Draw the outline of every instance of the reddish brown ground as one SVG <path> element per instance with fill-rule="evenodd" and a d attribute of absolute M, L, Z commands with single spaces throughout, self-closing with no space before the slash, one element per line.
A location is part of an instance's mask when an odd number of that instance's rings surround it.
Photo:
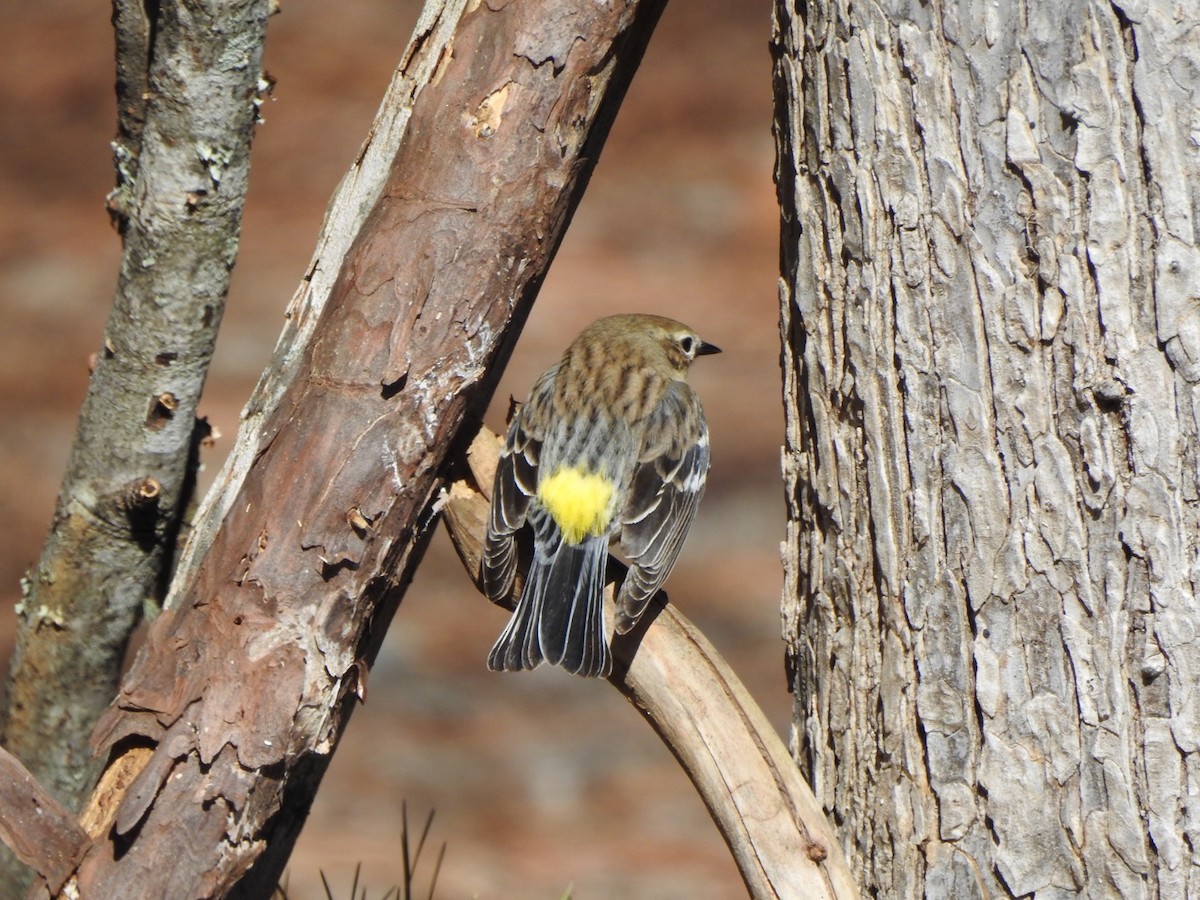
<path fill-rule="evenodd" d="M 668 9 L 498 395 L 521 394 L 581 326 L 608 311 L 651 311 L 683 318 L 727 351 L 693 370 L 712 425 L 714 458 L 709 494 L 668 589 L 734 664 L 779 728 L 789 721 L 778 620 L 783 510 L 778 475 L 782 422 L 777 360 L 776 217 L 771 179 L 769 4 L 766 0 L 690 0 Z M 505 617 L 475 593 L 440 536 L 396 620 L 368 692 L 332 765 L 290 868 L 291 897 L 324 897 L 317 871 L 325 870 L 338 897 L 346 897 L 356 862 L 375 897 L 400 879 L 400 803 L 418 820 L 436 807 L 433 841 L 448 844 L 437 895 L 448 898 L 723 898 L 742 894 L 739 878 L 720 838 L 685 777 L 645 724 L 610 688 L 549 671 L 517 676 L 490 675 L 482 662 Z M 82 0 L 41 0 L 8 8 L 0 45 L 0 385 L 0 650 L 8 658 L 18 577 L 36 556 L 50 513 L 86 379 L 87 357 L 98 345 L 120 251 L 102 206 L 113 177 L 107 145 L 114 131 L 109 6 Z M 282 311 L 308 261 L 328 195 L 358 147 L 417 13 L 413 0 L 283 0 L 283 13 L 270 22 L 267 66 L 279 83 L 257 140 L 242 251 L 203 411 L 227 437 L 280 328 Z"/>

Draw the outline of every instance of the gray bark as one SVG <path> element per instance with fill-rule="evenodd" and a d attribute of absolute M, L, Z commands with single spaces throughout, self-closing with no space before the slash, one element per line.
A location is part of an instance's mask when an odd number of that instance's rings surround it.
<path fill-rule="evenodd" d="M 1088 0 L 862 4 L 832 0 L 776 7 L 778 182 L 784 217 L 782 301 L 788 429 L 785 471 L 790 506 L 784 620 L 795 689 L 795 754 L 839 829 L 864 891 L 887 897 L 1186 897 L 1200 893 L 1195 785 L 1200 781 L 1199 563 L 1200 559 L 1200 265 L 1195 218 L 1200 187 L 1200 11 L 1195 5 L 1153 0 L 1120 6 Z"/>
<path fill-rule="evenodd" d="M 119 134 L 115 146 L 119 182 L 108 203 L 126 243 L 117 287 L 50 530 L 39 561 L 26 582 L 2 728 L 5 746 L 26 764 L 41 784 L 69 807 L 76 808 L 90 791 L 99 768 L 87 740 L 96 720 L 114 697 L 127 641 L 148 601 L 160 599 L 170 572 L 180 520 L 192 489 L 196 443 L 207 431 L 194 415 L 212 352 L 237 248 L 260 81 L 267 0 L 193 0 L 155 6 L 157 21 L 151 24 L 141 3 L 117 2 Z"/>

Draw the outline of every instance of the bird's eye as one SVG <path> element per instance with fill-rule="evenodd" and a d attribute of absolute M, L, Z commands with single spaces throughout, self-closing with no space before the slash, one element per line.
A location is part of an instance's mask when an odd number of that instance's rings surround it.
<path fill-rule="evenodd" d="M 679 345 L 683 352 L 689 356 L 690 356 L 695 352 L 696 346 L 696 342 L 695 338 L 689 335 L 684 335 L 679 341 Z"/>

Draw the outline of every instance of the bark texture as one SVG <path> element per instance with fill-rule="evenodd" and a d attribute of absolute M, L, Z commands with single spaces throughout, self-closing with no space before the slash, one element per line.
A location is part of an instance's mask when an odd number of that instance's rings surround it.
<path fill-rule="evenodd" d="M 784 622 L 795 686 L 795 753 L 839 829 L 865 892 L 887 897 L 1186 897 L 1200 893 L 1196 786 L 1200 781 L 1200 597 L 1200 265 L 1196 221 L 1200 179 L 1200 12 L 1195 5 L 1157 0 L 1118 5 L 1086 0 L 863 4 L 831 0 L 776 6 L 777 180 L 783 211 L 781 300 L 789 426 L 784 466 L 790 506 Z"/>
<path fill-rule="evenodd" d="M 274 354 L 241 415 L 242 423 L 229 456 L 211 491 L 203 498 L 180 558 L 166 606 L 174 605 L 195 576 L 197 565 L 207 552 L 214 535 L 232 505 L 256 455 L 263 423 L 274 411 L 282 395 L 296 375 L 341 270 L 343 260 L 384 189 L 412 113 L 416 94 L 431 80 L 450 42 L 459 17 L 469 0 L 430 0 L 421 12 L 411 40 L 395 72 L 359 154 L 333 194 L 311 262 L 288 307 L 284 325 Z"/>
<path fill-rule="evenodd" d="M 170 569 L 181 515 L 190 492 L 198 432 L 195 413 L 216 338 L 238 243 L 261 68 L 267 0 L 215 0 L 162 5 L 152 29 L 143 7 L 117 4 L 121 136 L 116 144 L 119 185 L 110 202 L 125 238 L 125 252 L 110 313 L 46 545 L 25 587 L 3 725 L 4 745 L 27 765 L 40 783 L 71 808 L 80 806 L 97 774 L 87 736 L 115 694 L 125 647 L 147 601 L 160 596 Z M 153 54 L 147 35 L 155 31 Z"/>
<path fill-rule="evenodd" d="M 283 359 L 264 380 L 251 413 L 253 453 L 238 458 L 208 510 L 225 512 L 205 553 L 195 555 L 96 734 L 110 762 L 84 818 L 92 840 L 70 890 L 93 899 L 139 895 L 159 897 L 265 896 L 275 884 L 352 707 L 364 693 L 369 663 L 436 519 L 443 463 L 456 446 L 461 424 L 481 411 L 564 231 L 662 5 L 654 0 L 597 6 L 548 2 L 448 8 L 424 17 L 403 64 L 424 67 L 428 81 L 416 86 L 383 190 L 342 260 L 328 296 L 299 353 L 281 346 Z"/>

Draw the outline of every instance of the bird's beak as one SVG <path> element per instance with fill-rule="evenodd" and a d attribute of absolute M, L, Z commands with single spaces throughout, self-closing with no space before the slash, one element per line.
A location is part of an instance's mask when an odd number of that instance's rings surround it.
<path fill-rule="evenodd" d="M 700 345 L 695 354 L 697 357 L 717 354 L 722 352 L 721 348 L 701 340 Z"/>

